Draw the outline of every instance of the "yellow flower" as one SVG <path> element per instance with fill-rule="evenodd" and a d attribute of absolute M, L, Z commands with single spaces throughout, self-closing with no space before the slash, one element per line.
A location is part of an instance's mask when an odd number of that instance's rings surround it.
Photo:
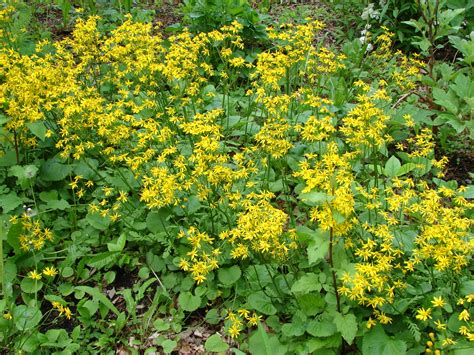
<path fill-rule="evenodd" d="M 442 297 L 443 296 L 438 296 L 440 297 L 434 297 L 432 301 L 431 302 L 434 307 L 439 307 L 439 308 L 443 307 L 446 303 Z"/>
<path fill-rule="evenodd" d="M 248 324 L 251 326 L 257 326 L 260 321 L 262 318 L 262 316 L 260 315 L 258 315 L 254 312 L 251 317 L 248 318 Z"/>
<path fill-rule="evenodd" d="M 443 348 L 445 346 L 451 345 L 454 345 L 456 342 L 450 338 L 445 338 L 447 339 L 443 340 L 442 344 Z"/>
<path fill-rule="evenodd" d="M 439 320 L 437 320 L 433 323 L 435 323 L 437 329 L 440 330 L 445 330 L 447 325 Z"/>
<path fill-rule="evenodd" d="M 28 272 L 28 277 L 34 280 L 40 280 L 42 278 L 41 273 L 37 273 L 37 271 L 35 270 Z"/>
<path fill-rule="evenodd" d="M 228 331 L 229 335 L 233 338 L 235 338 L 239 335 L 241 330 L 239 325 L 235 324 L 233 324 L 229 329 Z"/>
<path fill-rule="evenodd" d="M 431 319 L 431 308 L 429 308 L 425 310 L 424 308 L 421 308 L 417 310 L 416 320 L 417 319 L 424 321 L 428 319 Z"/>
<path fill-rule="evenodd" d="M 369 329 L 376 325 L 377 323 L 374 319 L 370 318 L 369 319 L 366 324 L 366 327 Z"/>
<path fill-rule="evenodd" d="M 470 315 L 468 311 L 465 309 L 459 314 L 458 319 L 461 320 L 466 321 L 466 322 L 470 319 Z"/>
<path fill-rule="evenodd" d="M 63 309 L 65 317 L 68 319 L 71 319 L 72 317 L 72 313 L 68 307 L 64 307 Z"/>
<path fill-rule="evenodd" d="M 48 267 L 44 268 L 44 269 L 42 273 L 46 276 L 54 277 L 58 273 L 56 269 L 53 267 Z"/>
<path fill-rule="evenodd" d="M 10 312 L 7 312 L 3 314 L 3 318 L 7 320 L 11 320 L 13 318 Z"/>

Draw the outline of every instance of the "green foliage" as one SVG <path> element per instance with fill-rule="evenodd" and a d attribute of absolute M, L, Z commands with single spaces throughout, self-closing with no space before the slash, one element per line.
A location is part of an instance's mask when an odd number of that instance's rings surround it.
<path fill-rule="evenodd" d="M 190 31 L 195 33 L 204 32 L 209 32 L 225 25 L 230 25 L 233 21 L 237 21 L 244 26 L 242 34 L 247 41 L 263 40 L 265 37 L 264 27 L 260 24 L 261 20 L 259 13 L 253 9 L 247 0 L 184 0 L 183 5 L 181 9 L 184 16 L 183 20 L 189 27 Z"/>
<path fill-rule="evenodd" d="M 400 23 L 413 16 L 413 2 L 387 1 L 374 18 L 365 18 L 359 25 L 374 25 L 371 42 L 339 37 L 340 49 L 323 47 L 320 23 L 301 19 L 307 8 L 285 15 L 302 25 L 263 30 L 262 18 L 247 1 L 186 1 L 182 9 L 189 29 L 165 39 L 143 21 L 152 18 L 143 2 L 55 1 L 64 29 L 74 29 L 72 35 L 54 43 L 34 46 L 38 33 L 21 37 L 22 30 L 9 19 L 20 19 L 23 26 L 38 10 L 21 3 L 1 15 L 4 43 L 0 49 L 0 351 L 87 353 L 175 353 L 195 335 L 200 351 L 219 353 L 286 354 L 293 353 L 341 354 L 350 351 L 364 354 L 415 354 L 437 349 L 461 353 L 469 346 L 474 285 L 472 279 L 472 186 L 442 180 L 447 161 L 438 154 L 443 151 L 457 152 L 458 146 L 449 146 L 454 135 L 465 143 L 473 136 L 472 34 L 455 33 L 472 9 L 463 1 L 440 2 L 438 14 L 426 1 L 422 9 L 425 19 L 403 23 L 419 32 L 418 44 L 430 55 L 445 46 L 447 38 L 460 53 L 452 65 L 432 63 L 427 77 L 419 74 L 425 69 L 419 59 L 392 52 L 392 34 L 375 28 L 375 23 L 392 26 L 397 37 L 402 40 L 411 32 Z M 363 10 L 365 3 L 333 1 L 337 7 Z M 337 19 L 359 37 L 351 18 Z M 430 33 L 439 14 L 441 27 Z"/>

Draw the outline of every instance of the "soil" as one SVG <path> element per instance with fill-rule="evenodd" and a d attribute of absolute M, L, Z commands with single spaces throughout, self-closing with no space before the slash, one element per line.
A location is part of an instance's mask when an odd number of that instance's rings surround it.
<path fill-rule="evenodd" d="M 453 180 L 457 181 L 459 185 L 467 186 L 473 183 L 473 179 L 470 175 L 470 173 L 474 173 L 474 151 L 461 151 L 454 153 L 448 157 L 449 161 L 447 167 L 447 171 L 445 177 L 446 180 Z"/>

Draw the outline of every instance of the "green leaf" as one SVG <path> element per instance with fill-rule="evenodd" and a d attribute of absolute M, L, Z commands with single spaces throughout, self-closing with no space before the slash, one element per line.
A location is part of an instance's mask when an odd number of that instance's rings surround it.
<path fill-rule="evenodd" d="M 322 354 L 329 354 L 333 355 L 339 353 L 334 350 L 340 347 L 341 341 L 341 336 L 337 333 L 331 336 L 322 338 L 317 337 L 308 339 L 306 342 L 306 347 L 307 353 Z"/>
<path fill-rule="evenodd" d="M 454 83 L 449 86 L 456 94 L 457 96 L 461 98 L 470 97 L 471 95 L 471 81 L 469 77 L 461 73 L 456 76 Z"/>
<path fill-rule="evenodd" d="M 276 314 L 277 310 L 272 303 L 271 299 L 262 292 L 264 291 L 260 291 L 253 293 L 249 296 L 247 300 L 250 307 L 255 310 L 266 315 L 271 315 Z"/>
<path fill-rule="evenodd" d="M 397 178 L 398 176 L 402 176 L 415 169 L 416 169 L 417 165 L 413 163 L 407 163 L 400 167 L 396 174 Z"/>
<path fill-rule="evenodd" d="M 201 298 L 198 296 L 192 295 L 192 293 L 188 291 L 184 292 L 181 292 L 178 298 L 178 301 L 181 308 L 186 311 L 190 312 L 194 311 L 198 309 L 201 303 Z"/>
<path fill-rule="evenodd" d="M 177 344 L 177 342 L 173 340 L 168 339 L 164 341 L 163 342 L 161 345 L 165 353 L 170 353 L 176 348 Z"/>
<path fill-rule="evenodd" d="M 223 341 L 219 335 L 218 334 L 214 334 L 207 339 L 205 343 L 205 349 L 210 352 L 225 352 L 229 347 L 227 343 Z"/>
<path fill-rule="evenodd" d="M 159 332 L 162 332 L 168 330 L 170 327 L 171 326 L 169 322 L 163 319 L 159 318 L 153 322 L 154 329 Z"/>
<path fill-rule="evenodd" d="M 463 281 L 463 282 L 460 289 L 460 294 L 464 296 L 472 294 L 474 294 L 474 280 L 465 280 L 467 281 Z"/>
<path fill-rule="evenodd" d="M 62 200 L 51 200 L 47 202 L 46 207 L 47 209 L 58 210 L 65 210 L 71 207 L 67 200 L 66 200 L 60 199 Z"/>
<path fill-rule="evenodd" d="M 301 310 L 305 315 L 309 316 L 313 316 L 320 312 L 324 308 L 325 302 L 324 298 L 320 294 L 312 293 L 304 294 L 297 296 L 297 300 Z"/>
<path fill-rule="evenodd" d="M 319 321 L 315 320 L 313 320 L 308 323 L 306 331 L 311 335 L 317 337 L 326 337 L 331 336 L 336 333 L 337 329 L 336 330 L 336 326 L 333 322 L 326 320 Z"/>
<path fill-rule="evenodd" d="M 222 268 L 218 270 L 218 280 L 226 286 L 229 286 L 233 284 L 239 280 L 242 274 L 241 269 L 236 265 L 235 265 L 228 268 Z"/>
<path fill-rule="evenodd" d="M 325 203 L 330 202 L 334 199 L 334 196 L 329 195 L 323 192 L 311 191 L 313 192 L 304 193 L 299 195 L 298 198 L 300 199 L 306 204 L 310 206 L 316 206 L 321 205 Z"/>
<path fill-rule="evenodd" d="M 303 335 L 305 331 L 305 327 L 301 324 L 289 323 L 287 323 L 283 325 L 281 329 L 283 334 L 288 337 L 295 337 Z"/>
<path fill-rule="evenodd" d="M 312 235 L 312 237 L 309 241 L 307 246 L 308 260 L 310 266 L 322 260 L 324 260 L 329 250 L 329 232 L 321 229 L 317 229 Z"/>
<path fill-rule="evenodd" d="M 253 332 L 249 339 L 249 350 L 251 354 L 260 355 L 272 355 L 285 354 L 287 350 L 286 347 L 281 344 L 276 336 L 272 334 L 267 334 L 264 328 L 260 322 L 257 330 Z"/>
<path fill-rule="evenodd" d="M 105 230 L 109 227 L 110 223 L 110 219 L 107 217 L 103 217 L 97 213 L 93 213 L 89 212 L 86 216 L 86 221 L 93 227 L 98 230 L 104 231 Z"/>
<path fill-rule="evenodd" d="M 20 244 L 19 239 L 20 236 L 23 232 L 23 227 L 22 223 L 17 223 L 12 225 L 11 225 L 9 230 L 7 234 L 7 242 L 14 250 L 16 254 L 20 254 L 21 252 Z"/>
<path fill-rule="evenodd" d="M 26 293 L 35 293 L 39 291 L 42 287 L 43 286 L 43 282 L 39 280 L 34 280 L 28 277 L 26 277 L 21 281 L 20 286 L 22 291 Z"/>
<path fill-rule="evenodd" d="M 318 291 L 322 288 L 319 282 L 319 276 L 313 273 L 308 273 L 304 275 L 299 279 L 292 285 L 291 291 L 296 294 L 306 294 L 310 293 L 314 291 Z"/>
<path fill-rule="evenodd" d="M 55 158 L 47 160 L 41 167 L 40 172 L 40 177 L 45 181 L 60 181 L 65 179 L 72 171 L 72 166 L 61 163 Z"/>
<path fill-rule="evenodd" d="M 61 272 L 61 276 L 65 278 L 67 278 L 73 275 L 74 271 L 71 267 L 67 266 L 68 267 L 64 267 Z"/>
<path fill-rule="evenodd" d="M 6 195 L 2 195 L 0 198 L 0 207 L 2 207 L 3 211 L 4 215 L 5 214 L 13 210 L 19 206 L 23 203 L 23 200 L 17 196 L 17 194 L 13 191 L 10 192 L 10 193 Z"/>
<path fill-rule="evenodd" d="M 194 196 L 189 197 L 187 203 L 188 214 L 191 215 L 198 211 L 202 206 L 198 197 L 193 195 Z"/>
<path fill-rule="evenodd" d="M 39 197 L 41 201 L 46 202 L 47 202 L 59 199 L 58 198 L 58 194 L 57 190 L 53 190 L 49 191 L 43 191 L 39 193 Z"/>
<path fill-rule="evenodd" d="M 356 335 L 358 327 L 356 317 L 352 314 L 343 315 L 337 312 L 334 316 L 334 322 L 338 331 L 339 331 L 346 342 L 350 345 L 353 341 Z"/>
<path fill-rule="evenodd" d="M 217 309 L 213 308 L 214 309 L 211 309 L 206 313 L 205 320 L 208 323 L 213 325 L 218 324 L 221 318 L 220 319 L 219 313 Z"/>
<path fill-rule="evenodd" d="M 30 133 L 32 133 L 42 141 L 44 141 L 47 129 L 43 121 L 37 121 L 33 122 L 29 122 L 24 125 L 32 132 Z"/>
<path fill-rule="evenodd" d="M 29 307 L 25 305 L 19 305 L 14 308 L 12 313 L 14 322 L 17 329 L 21 331 L 32 329 L 38 325 L 42 318 L 42 314 L 39 308 L 33 307 Z"/>
<path fill-rule="evenodd" d="M 110 264 L 114 262 L 120 254 L 120 252 L 118 251 L 107 251 L 109 252 L 104 252 L 93 256 L 87 259 L 86 264 L 91 267 L 99 269 L 101 269 Z"/>
<path fill-rule="evenodd" d="M 158 211 L 153 211 L 149 213 L 148 214 L 146 220 L 146 224 L 149 231 L 155 234 L 161 233 L 166 231 L 166 227 L 170 224 L 166 221 L 166 219 L 170 214 L 169 210 L 164 208 L 163 208 Z"/>
<path fill-rule="evenodd" d="M 125 233 L 122 233 L 116 241 L 107 243 L 107 247 L 109 251 L 114 252 L 119 252 L 123 250 L 125 246 L 126 241 L 126 237 Z"/>
<path fill-rule="evenodd" d="M 77 286 L 76 285 L 75 290 L 82 291 L 88 294 L 101 303 L 105 306 L 116 315 L 118 316 L 120 313 L 118 310 L 107 297 L 96 288 L 94 288 L 87 286 Z"/>
<path fill-rule="evenodd" d="M 382 354 L 386 343 L 390 340 L 383 330 L 382 326 L 378 324 L 367 332 L 363 337 L 362 342 L 362 350 L 363 354 Z"/>
<path fill-rule="evenodd" d="M 435 103 L 443 107 L 449 112 L 457 116 L 459 104 L 458 100 L 455 95 L 452 91 L 447 92 L 440 88 L 433 88 L 432 90 L 433 96 Z"/>
<path fill-rule="evenodd" d="M 401 166 L 401 164 L 399 160 L 394 156 L 391 156 L 387 161 L 384 168 L 384 172 L 387 177 L 393 177 L 397 176 L 397 172 L 398 172 Z"/>
<path fill-rule="evenodd" d="M 391 340 L 388 340 L 383 348 L 383 354 L 398 355 L 402 355 L 406 354 L 407 350 L 407 346 L 405 342 L 401 340 L 395 340 L 389 339 Z"/>
<path fill-rule="evenodd" d="M 14 176 L 18 178 L 19 181 L 23 181 L 31 179 L 37 175 L 38 169 L 36 166 L 32 165 L 24 165 L 26 166 L 15 165 L 10 168 L 9 171 L 10 176 Z"/>

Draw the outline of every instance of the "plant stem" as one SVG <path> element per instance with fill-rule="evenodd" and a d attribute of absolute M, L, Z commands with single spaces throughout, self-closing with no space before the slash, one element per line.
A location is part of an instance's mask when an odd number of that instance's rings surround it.
<path fill-rule="evenodd" d="M 4 296 L 3 295 L 4 287 L 3 281 L 4 283 L 3 277 L 4 273 L 3 260 L 3 250 L 4 230 L 4 226 L 3 221 L 0 221 L 0 295 Z"/>
<path fill-rule="evenodd" d="M 337 312 L 341 312 L 340 300 L 340 296 L 338 292 L 337 285 L 336 273 L 334 269 L 333 252 L 333 228 L 330 228 L 330 233 L 329 254 L 329 262 L 331 269 L 333 285 L 335 293 L 337 305 Z"/>

